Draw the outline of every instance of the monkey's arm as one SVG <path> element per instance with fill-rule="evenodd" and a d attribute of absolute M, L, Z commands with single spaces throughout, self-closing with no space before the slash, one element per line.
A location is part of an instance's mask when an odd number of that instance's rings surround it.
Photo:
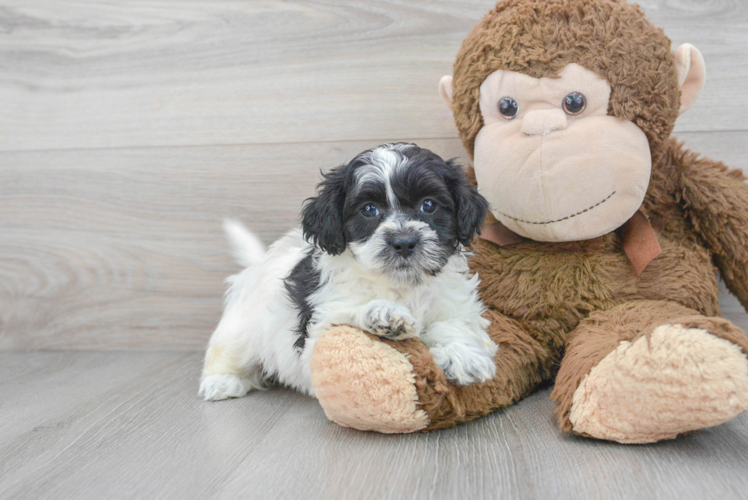
<path fill-rule="evenodd" d="M 740 170 L 730 169 L 723 163 L 700 157 L 692 152 L 679 148 L 674 158 L 681 173 L 682 189 L 680 195 L 682 205 L 694 229 L 701 237 L 713 254 L 720 272 L 728 288 L 740 301 L 744 308 L 748 311 L 748 185 L 744 182 L 746 178 Z"/>

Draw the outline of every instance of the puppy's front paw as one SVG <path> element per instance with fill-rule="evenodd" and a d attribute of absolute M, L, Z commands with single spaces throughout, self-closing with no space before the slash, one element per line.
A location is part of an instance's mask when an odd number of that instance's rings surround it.
<path fill-rule="evenodd" d="M 413 337 L 417 335 L 417 325 L 409 310 L 405 307 L 397 303 L 381 300 L 370 303 L 365 311 L 363 320 L 364 328 L 379 336 L 389 339 L 396 340 L 401 340 Z"/>
<path fill-rule="evenodd" d="M 458 385 L 467 385 L 492 379 L 496 371 L 494 357 L 473 340 L 465 339 L 465 340 L 443 344 L 437 344 L 429 349 L 435 361 L 449 380 Z"/>
<path fill-rule="evenodd" d="M 230 374 L 214 374 L 204 378 L 201 382 L 198 396 L 203 397 L 205 401 L 214 401 L 240 397 L 244 396 L 250 389 L 241 378 Z"/>

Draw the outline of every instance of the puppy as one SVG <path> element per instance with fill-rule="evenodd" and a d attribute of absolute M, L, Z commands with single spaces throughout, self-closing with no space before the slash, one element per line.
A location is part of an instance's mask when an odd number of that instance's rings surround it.
<path fill-rule="evenodd" d="M 414 144 L 386 144 L 361 153 L 349 163 L 330 170 L 318 186 L 318 195 L 308 200 L 303 209 L 302 228 L 290 231 L 265 252 L 261 241 L 236 222 L 228 221 L 225 226 L 237 260 L 248 268 L 230 279 L 224 314 L 210 340 L 205 359 L 199 394 L 209 401 L 244 396 L 249 390 L 265 388 L 269 380 L 279 382 L 313 396 L 310 364 L 316 340 L 335 324 L 349 324 L 391 340 L 418 337 L 428 346 L 436 362 L 451 381 L 463 385 L 488 380 L 495 375 L 494 357 L 498 349 L 485 332 L 489 322 L 481 316 L 485 309 L 477 294 L 478 277 L 469 273 L 463 246 L 468 246 L 486 216 L 487 202 L 467 181 L 458 165 Z"/>

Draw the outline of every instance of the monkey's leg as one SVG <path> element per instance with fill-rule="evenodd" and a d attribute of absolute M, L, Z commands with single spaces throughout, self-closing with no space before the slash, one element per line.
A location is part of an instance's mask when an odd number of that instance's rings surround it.
<path fill-rule="evenodd" d="M 541 364 L 547 364 L 549 354 L 518 323 L 490 310 L 487 314 L 492 323 L 488 333 L 499 348 L 495 358 L 497 371 L 494 378 L 486 382 L 463 386 L 456 386 L 449 382 L 434 361 L 427 347 L 417 338 L 400 341 L 385 340 L 349 326 L 335 327 L 321 336 L 316 343 L 312 363 L 312 382 L 315 394 L 329 419 L 343 426 L 389 433 L 428 431 L 449 427 L 485 415 L 493 410 L 513 403 L 530 393 L 541 380 Z"/>
<path fill-rule="evenodd" d="M 596 438 L 628 443 L 645 443 L 674 438 L 680 434 L 720 424 L 732 418 L 748 408 L 748 339 L 741 330 L 723 318 L 703 316 L 678 304 L 662 301 L 641 301 L 624 304 L 608 311 L 595 313 L 580 323 L 570 335 L 552 396 L 558 403 L 556 411 L 562 430 Z"/>

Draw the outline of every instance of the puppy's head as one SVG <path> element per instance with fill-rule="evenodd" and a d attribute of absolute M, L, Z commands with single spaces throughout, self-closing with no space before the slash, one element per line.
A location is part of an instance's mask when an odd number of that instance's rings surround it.
<path fill-rule="evenodd" d="M 417 286 L 426 276 L 439 274 L 451 255 L 460 250 L 460 244 L 468 246 L 482 223 L 488 206 L 487 202 L 466 180 L 460 167 L 452 161 L 445 161 L 431 151 L 409 144 L 384 144 L 360 154 L 349 163 L 330 170 L 318 186 L 318 196 L 308 200 L 303 209 L 302 224 L 305 237 L 328 254 L 337 255 L 349 250 L 362 268 L 369 272 L 383 275 L 395 286 Z"/>

